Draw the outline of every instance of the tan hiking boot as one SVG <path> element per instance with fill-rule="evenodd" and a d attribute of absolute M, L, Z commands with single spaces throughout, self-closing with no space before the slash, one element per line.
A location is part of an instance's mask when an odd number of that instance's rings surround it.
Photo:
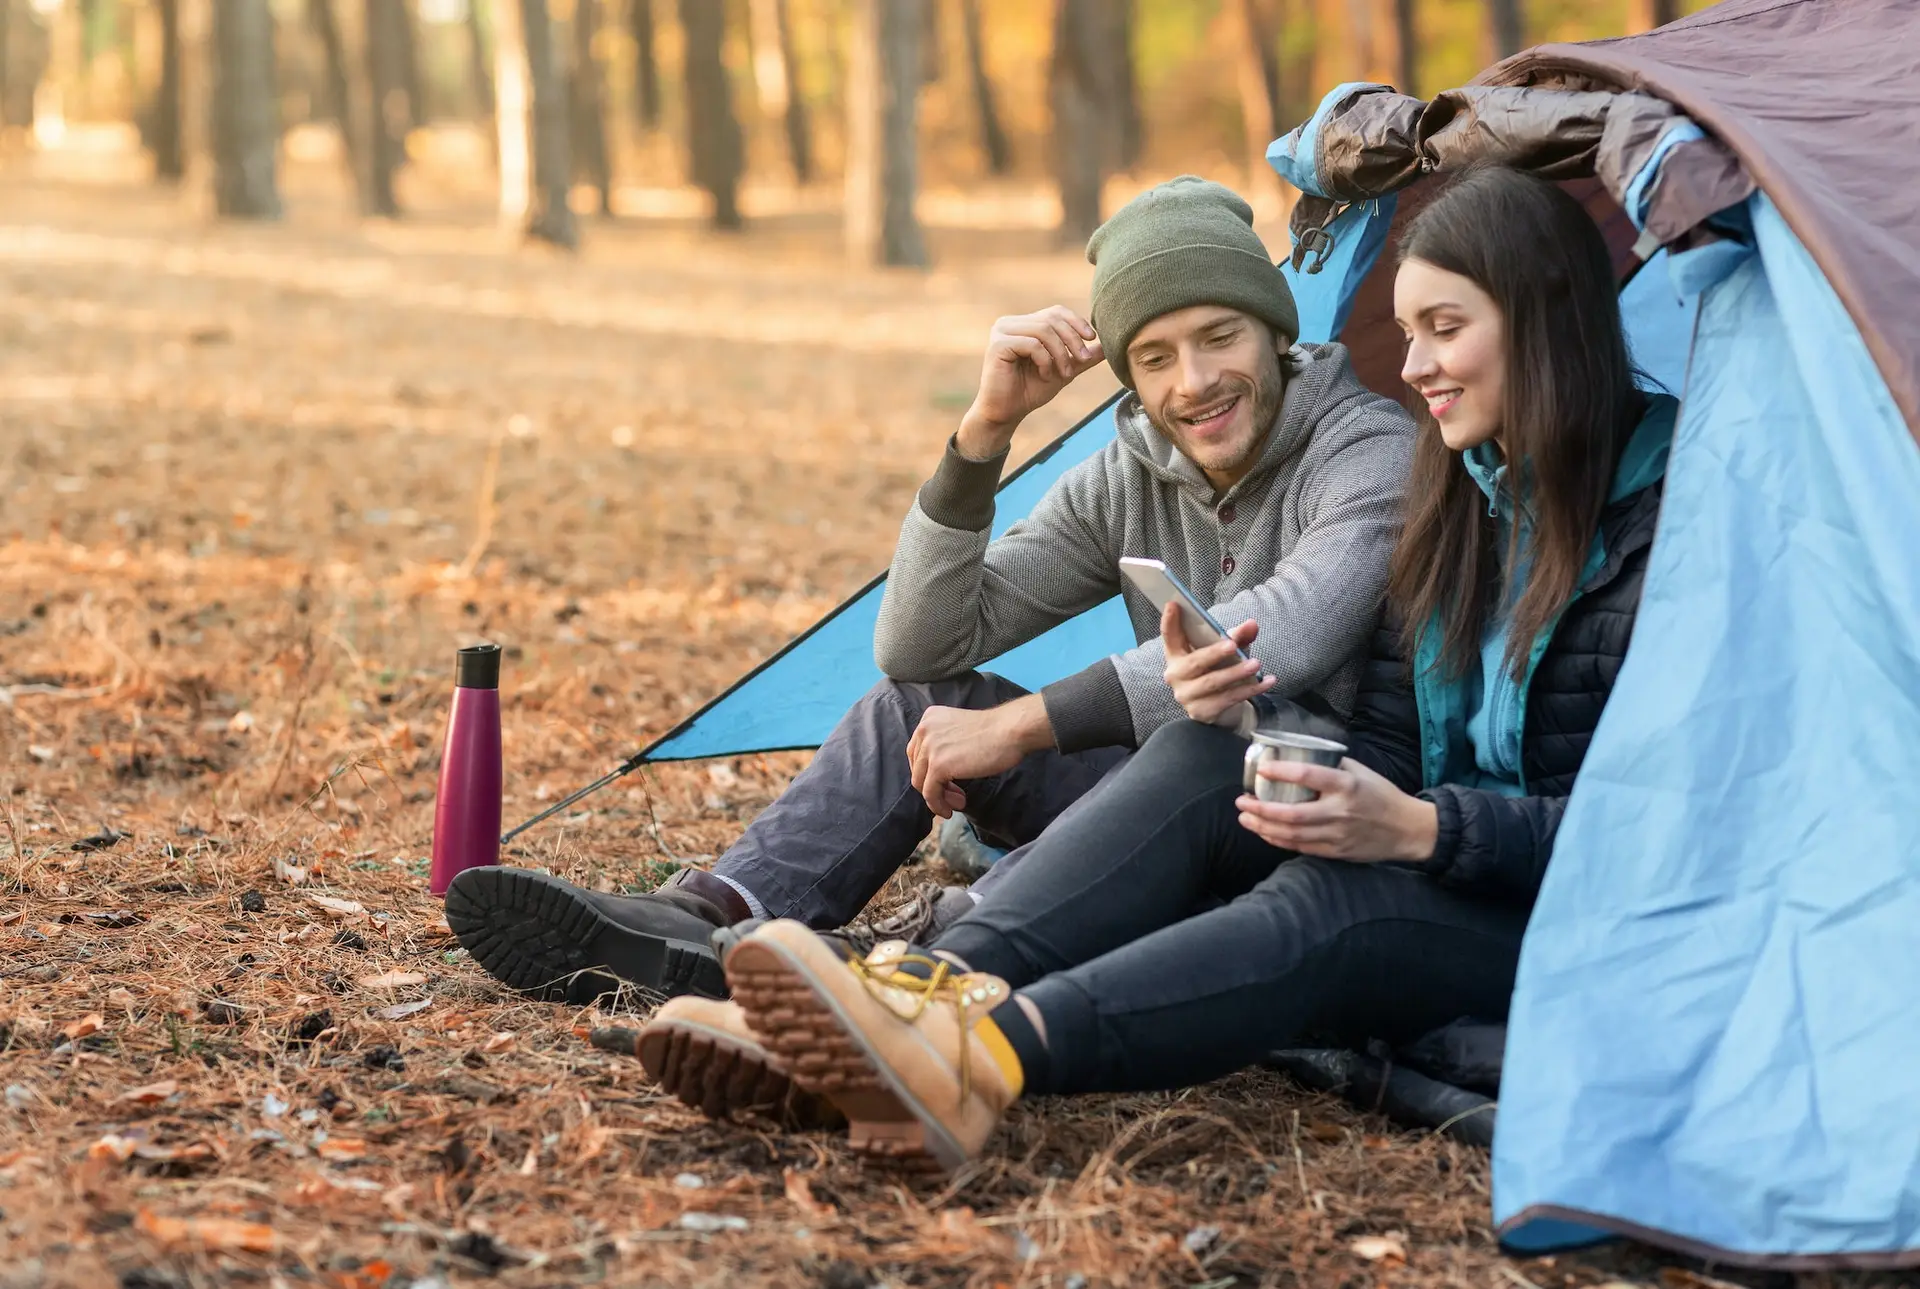
<path fill-rule="evenodd" d="M 760 928 L 733 948 L 725 963 L 732 992 L 768 1048 L 787 1062 L 797 1082 L 829 1098 L 849 1120 L 850 1143 L 857 1151 L 904 1167 L 954 1169 L 978 1154 L 1019 1090 L 1018 1064 L 996 1028 L 979 1026 L 990 1010 L 1010 997 L 1009 987 L 997 977 L 953 974 L 950 964 L 934 963 L 931 981 L 899 973 L 899 947 L 884 946 L 867 962 L 849 962 L 838 948 L 796 921 L 775 921 Z"/>
<path fill-rule="evenodd" d="M 763 1045 L 738 1005 L 685 995 L 662 1004 L 641 1032 L 635 1052 L 650 1075 L 672 1096 L 715 1119 L 725 1119 L 738 1110 L 764 1115 L 792 1128 L 837 1127 L 844 1120 L 832 1103 L 792 1081 L 787 1063 Z"/>

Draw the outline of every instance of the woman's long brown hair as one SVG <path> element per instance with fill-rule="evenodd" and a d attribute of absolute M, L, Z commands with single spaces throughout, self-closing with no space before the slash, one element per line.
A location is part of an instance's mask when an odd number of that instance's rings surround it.
<path fill-rule="evenodd" d="M 1470 279 L 1493 299 L 1503 316 L 1506 376 L 1499 440 L 1509 465 L 1505 478 L 1514 513 L 1520 513 L 1523 491 L 1530 522 L 1528 568 L 1516 601 L 1509 583 L 1517 562 L 1519 525 L 1504 562 L 1494 552 L 1498 528 L 1481 493 L 1420 399 L 1413 410 L 1420 429 L 1414 452 L 1405 528 L 1392 560 L 1388 595 L 1405 626 L 1408 657 L 1437 620 L 1441 672 L 1457 678 L 1472 665 L 1494 606 L 1512 602 L 1506 662 L 1520 680 L 1532 643 L 1575 594 L 1618 463 L 1645 405 L 1633 377 L 1608 250 L 1596 225 L 1578 202 L 1550 182 L 1493 166 L 1465 174 L 1415 216 L 1400 241 L 1399 263 L 1415 259 Z"/>

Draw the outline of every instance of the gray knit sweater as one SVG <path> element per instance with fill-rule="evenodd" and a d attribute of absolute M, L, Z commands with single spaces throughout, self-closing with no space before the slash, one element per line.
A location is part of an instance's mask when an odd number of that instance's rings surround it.
<path fill-rule="evenodd" d="M 1256 618 L 1261 629 L 1253 652 L 1276 681 L 1275 697 L 1315 695 L 1344 719 L 1350 712 L 1364 653 L 1381 605 L 1391 549 L 1398 535 L 1415 427 L 1402 409 L 1359 384 L 1342 345 L 1294 346 L 1279 421 L 1255 469 L 1225 493 L 1217 493 L 1201 471 L 1152 426 L 1131 395 L 1119 410 L 1117 439 L 1062 475 L 1027 517 L 990 542 L 995 493 L 1005 458 L 975 463 L 952 447 L 907 514 L 884 594 L 876 630 L 876 660 L 897 681 L 930 681 L 967 671 L 1121 592 L 1139 644 L 1045 688 L 1043 695 L 1057 745 L 1063 752 L 1110 745 L 1136 746 L 1158 727 L 1183 715 L 1165 681 L 1158 612 L 1118 574 L 1120 556 L 1157 557 L 1228 625 Z"/>

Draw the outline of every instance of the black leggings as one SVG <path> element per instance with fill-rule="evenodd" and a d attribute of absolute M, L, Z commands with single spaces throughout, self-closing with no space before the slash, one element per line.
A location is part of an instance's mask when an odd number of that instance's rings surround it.
<path fill-rule="evenodd" d="M 1528 909 L 1451 889 L 1404 867 L 1302 857 L 1273 847 L 1239 825 L 1237 807 L 1244 740 L 1212 726 L 1183 721 L 1162 729 L 1063 826 L 1046 831 L 1014 870 L 932 945 L 1006 981 L 1038 1007 L 1045 1021 L 1051 1068 L 1037 1094 L 1170 1089 L 1221 1077 L 1314 1033 L 1356 1043 L 1371 1037 L 1401 1043 L 1462 1016 L 1505 1018 Z"/>

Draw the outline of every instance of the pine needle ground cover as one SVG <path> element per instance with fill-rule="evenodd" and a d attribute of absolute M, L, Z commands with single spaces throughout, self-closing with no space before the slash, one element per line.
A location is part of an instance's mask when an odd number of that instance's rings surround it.
<path fill-rule="evenodd" d="M 940 1185 L 908 1185 L 860 1166 L 832 1136 L 710 1124 L 653 1091 L 636 1060 L 586 1041 L 595 1029 L 639 1024 L 646 999 L 606 999 L 595 1013 L 531 1003 L 497 986 L 464 959 L 425 888 L 435 778 L 454 647 L 484 638 L 502 643 L 509 821 L 597 775 L 823 613 L 885 563 L 900 516 L 971 392 L 980 340 L 994 315 L 1085 297 L 1085 266 L 1034 228 L 935 228 L 931 276 L 847 272 L 829 218 L 792 211 L 728 242 L 671 219 L 593 229 L 579 260 L 506 248 L 483 215 L 411 195 L 409 223 L 360 227 L 302 196 L 296 171 L 286 224 L 215 229 L 151 190 L 96 176 L 10 177 L 0 236 L 0 1287 L 503 1284 L 1540 1286 L 1765 1284 L 1635 1251 L 1506 1264 L 1491 1247 L 1486 1157 L 1254 1072 L 1183 1093 L 1023 1105 L 981 1165 Z M 526 836 L 510 857 L 604 889 L 640 889 L 719 852 L 802 764 L 788 755 L 659 768 L 624 782 Z M 1106 394 L 1097 375 L 1021 435 L 1029 452 Z M 882 906 L 940 872 L 924 859 L 878 898 Z"/>

